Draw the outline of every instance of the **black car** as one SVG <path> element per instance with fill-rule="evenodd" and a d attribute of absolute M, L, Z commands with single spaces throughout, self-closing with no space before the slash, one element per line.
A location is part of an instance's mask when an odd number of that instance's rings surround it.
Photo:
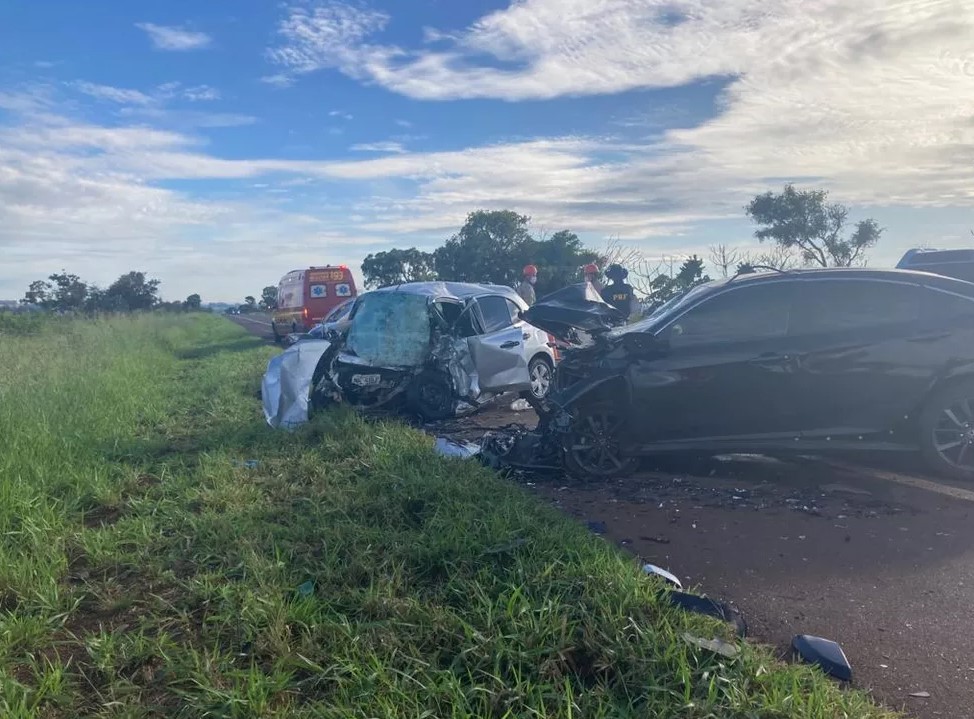
<path fill-rule="evenodd" d="M 593 341 L 566 352 L 556 377 L 557 389 L 541 408 L 541 447 L 559 446 L 568 469 L 582 475 L 608 477 L 626 472 L 642 456 L 675 450 L 728 451 L 920 450 L 936 469 L 961 478 L 974 478 L 974 284 L 937 275 L 899 270 L 834 269 L 741 275 L 696 287 L 666 303 L 644 320 L 613 330 L 610 308 L 586 302 L 589 319 L 604 311 L 606 323 L 587 322 Z M 565 309 L 541 302 L 523 314 L 526 320 L 555 334 Z"/>

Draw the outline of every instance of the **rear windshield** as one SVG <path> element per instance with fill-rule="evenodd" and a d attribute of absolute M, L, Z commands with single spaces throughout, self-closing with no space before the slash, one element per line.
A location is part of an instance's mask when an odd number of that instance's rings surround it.
<path fill-rule="evenodd" d="M 430 335 L 430 321 L 428 298 L 424 296 L 394 292 L 382 292 L 363 295 L 358 302 L 345 347 L 358 357 L 377 367 L 413 367 L 421 365 L 425 360 L 429 351 Z"/>

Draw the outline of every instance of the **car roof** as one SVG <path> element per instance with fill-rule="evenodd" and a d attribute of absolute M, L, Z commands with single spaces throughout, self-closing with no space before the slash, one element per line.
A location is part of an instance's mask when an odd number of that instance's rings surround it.
<path fill-rule="evenodd" d="M 859 268 L 803 268 L 790 270 L 761 272 L 742 274 L 710 283 L 716 290 L 723 287 L 750 284 L 757 284 L 769 282 L 835 279 L 852 279 L 905 282 L 974 295 L 974 283 L 937 274 L 915 270 Z"/>
<path fill-rule="evenodd" d="M 511 288 L 503 286 L 487 284 L 436 281 L 434 282 L 413 282 L 387 286 L 371 291 L 377 293 L 394 292 L 425 296 L 435 299 L 441 298 L 464 299 L 487 295 L 498 295 L 514 300 L 518 297 L 517 293 Z"/>
<path fill-rule="evenodd" d="M 905 268 L 930 264 L 955 263 L 967 263 L 974 262 L 974 249 L 967 248 L 938 250 L 938 249 L 916 248 L 907 251 L 896 266 L 900 268 Z"/>

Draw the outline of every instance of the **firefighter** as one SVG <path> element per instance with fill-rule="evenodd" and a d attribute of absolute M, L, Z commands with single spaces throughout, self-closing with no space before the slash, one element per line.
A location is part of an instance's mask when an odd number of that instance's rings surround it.
<path fill-rule="evenodd" d="M 521 281 L 516 288 L 518 294 L 530 307 L 534 304 L 536 300 L 534 285 L 536 284 L 538 271 L 536 266 L 532 264 L 528 264 L 523 268 Z"/>
<path fill-rule="evenodd" d="M 593 263 L 588 263 L 583 268 L 584 281 L 591 283 L 597 292 L 601 293 L 602 289 L 602 286 L 598 279 L 599 273 L 599 269 L 597 265 Z"/>
<path fill-rule="evenodd" d="M 636 301 L 634 288 L 625 281 L 628 276 L 628 271 L 624 268 L 617 264 L 612 264 L 606 270 L 606 276 L 612 283 L 604 288 L 601 293 L 603 299 L 623 313 L 624 319 L 628 320 Z"/>

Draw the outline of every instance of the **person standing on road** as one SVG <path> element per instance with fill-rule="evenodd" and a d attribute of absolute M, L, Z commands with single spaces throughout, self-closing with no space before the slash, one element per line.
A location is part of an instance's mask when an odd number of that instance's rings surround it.
<path fill-rule="evenodd" d="M 536 296 L 534 286 L 536 284 L 538 271 L 536 266 L 532 264 L 528 264 L 523 268 L 521 281 L 516 288 L 518 295 L 526 302 L 528 306 L 532 306 L 536 300 Z"/>
<path fill-rule="evenodd" d="M 628 276 L 628 271 L 624 268 L 617 264 L 612 264 L 606 270 L 606 276 L 612 283 L 603 289 L 601 293 L 604 300 L 624 314 L 625 321 L 629 319 L 636 301 L 634 288 L 625 281 Z"/>
<path fill-rule="evenodd" d="M 597 292 L 601 293 L 603 288 L 598 278 L 599 274 L 599 269 L 597 265 L 593 263 L 588 263 L 583 268 L 584 281 L 592 284 Z"/>

